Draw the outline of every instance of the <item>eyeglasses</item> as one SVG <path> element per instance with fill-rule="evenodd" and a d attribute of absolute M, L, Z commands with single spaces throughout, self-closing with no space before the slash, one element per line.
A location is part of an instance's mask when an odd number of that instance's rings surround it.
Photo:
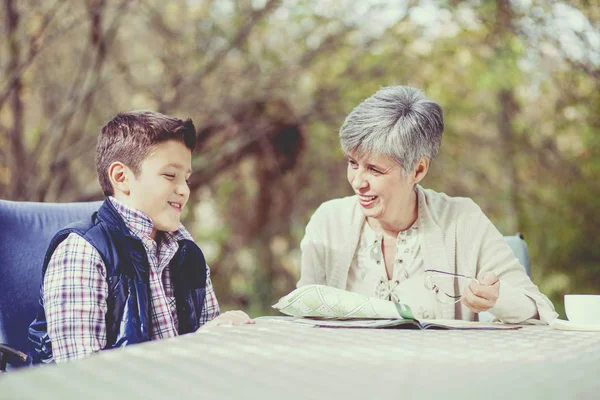
<path fill-rule="evenodd" d="M 479 283 L 476 278 L 466 275 L 452 273 L 438 270 L 429 269 L 424 271 L 425 273 L 424 283 L 426 288 L 434 293 L 437 302 L 444 304 L 455 304 L 461 300 L 461 295 L 450 294 L 446 292 L 436 283 L 445 278 L 453 278 L 474 280 Z"/>

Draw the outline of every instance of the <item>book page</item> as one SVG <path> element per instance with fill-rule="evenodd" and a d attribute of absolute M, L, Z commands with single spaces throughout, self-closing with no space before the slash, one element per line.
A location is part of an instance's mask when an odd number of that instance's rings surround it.
<path fill-rule="evenodd" d="M 414 319 L 411 311 L 408 306 L 339 289 L 322 285 L 309 285 L 298 288 L 280 300 L 272 307 L 285 314 L 297 317 L 309 317 L 347 319 Z"/>
<path fill-rule="evenodd" d="M 469 329 L 492 330 L 512 330 L 519 329 L 523 326 L 519 325 L 496 323 L 487 323 L 475 321 L 454 320 L 446 319 L 424 319 L 419 321 L 424 329 L 433 329 L 437 328 L 456 329 Z"/>
<path fill-rule="evenodd" d="M 420 322 L 416 320 L 404 319 L 327 319 L 305 318 L 290 318 L 289 322 L 315 327 L 328 328 L 381 328 L 404 329 L 429 329 L 434 330 L 438 329 L 447 330 L 514 330 L 519 329 L 523 326 L 498 323 L 484 323 L 473 321 L 451 320 L 429 320 Z"/>
<path fill-rule="evenodd" d="M 330 319 L 294 318 L 289 321 L 291 322 L 315 327 L 332 328 L 382 328 L 402 326 L 410 326 L 414 328 L 420 329 L 420 325 L 416 320 L 402 319 L 348 319 L 346 320 Z"/>
<path fill-rule="evenodd" d="M 279 321 L 287 323 L 293 323 L 311 327 L 326 328 L 377 328 L 400 329 L 458 330 L 513 330 L 520 329 L 522 325 L 517 325 L 498 323 L 484 323 L 472 321 L 452 320 L 424 320 L 420 323 L 418 320 L 404 319 L 338 319 L 310 318 L 282 316 L 283 317 L 258 317 L 257 320 Z"/>

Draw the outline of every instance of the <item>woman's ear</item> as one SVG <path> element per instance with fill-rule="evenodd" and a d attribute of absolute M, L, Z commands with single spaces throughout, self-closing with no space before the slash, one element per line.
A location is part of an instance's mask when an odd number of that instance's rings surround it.
<path fill-rule="evenodd" d="M 419 183 L 427 174 L 429 166 L 429 161 L 428 157 L 423 157 L 417 164 L 414 171 L 413 180 L 413 185 L 415 185 Z"/>
<path fill-rule="evenodd" d="M 129 195 L 130 191 L 129 182 L 129 168 L 121 162 L 116 161 L 112 163 L 109 167 L 108 174 L 116 196 L 118 193 L 126 195 Z"/>

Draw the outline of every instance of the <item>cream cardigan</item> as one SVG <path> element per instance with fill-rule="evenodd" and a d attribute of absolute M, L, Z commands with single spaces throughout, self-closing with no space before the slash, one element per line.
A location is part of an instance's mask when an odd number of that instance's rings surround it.
<path fill-rule="evenodd" d="M 499 297 L 495 306 L 488 311 L 502 321 L 510 323 L 537 323 L 547 324 L 557 317 L 552 304 L 530 279 L 501 234 L 475 203 L 469 198 L 451 197 L 417 185 L 418 203 L 418 224 L 421 235 L 424 264 L 428 268 L 478 277 L 485 271 L 493 271 L 500 279 Z M 301 277 L 297 287 L 309 284 L 322 284 L 346 290 L 349 269 L 358 246 L 361 229 L 365 219 L 355 195 L 325 202 L 317 209 L 307 225 L 305 235 L 301 243 L 302 256 L 301 267 Z M 450 319 L 477 320 L 477 315 L 460 303 L 441 305 L 441 314 L 437 318 Z M 442 288 L 448 293 L 461 294 L 469 283 L 468 280 L 447 280 L 447 286 Z"/>

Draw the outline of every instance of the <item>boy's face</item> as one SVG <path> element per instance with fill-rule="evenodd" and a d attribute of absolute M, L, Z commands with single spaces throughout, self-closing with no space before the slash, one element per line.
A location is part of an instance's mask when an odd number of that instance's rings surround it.
<path fill-rule="evenodd" d="M 129 205 L 145 213 L 153 220 L 154 228 L 151 237 L 155 239 L 157 231 L 174 231 L 179 228 L 182 209 L 188 201 L 190 192 L 187 182 L 191 173 L 191 151 L 182 143 L 174 140 L 170 140 L 153 146 L 148 156 L 143 160 L 137 177 L 129 170 L 129 195 L 126 200 Z"/>

